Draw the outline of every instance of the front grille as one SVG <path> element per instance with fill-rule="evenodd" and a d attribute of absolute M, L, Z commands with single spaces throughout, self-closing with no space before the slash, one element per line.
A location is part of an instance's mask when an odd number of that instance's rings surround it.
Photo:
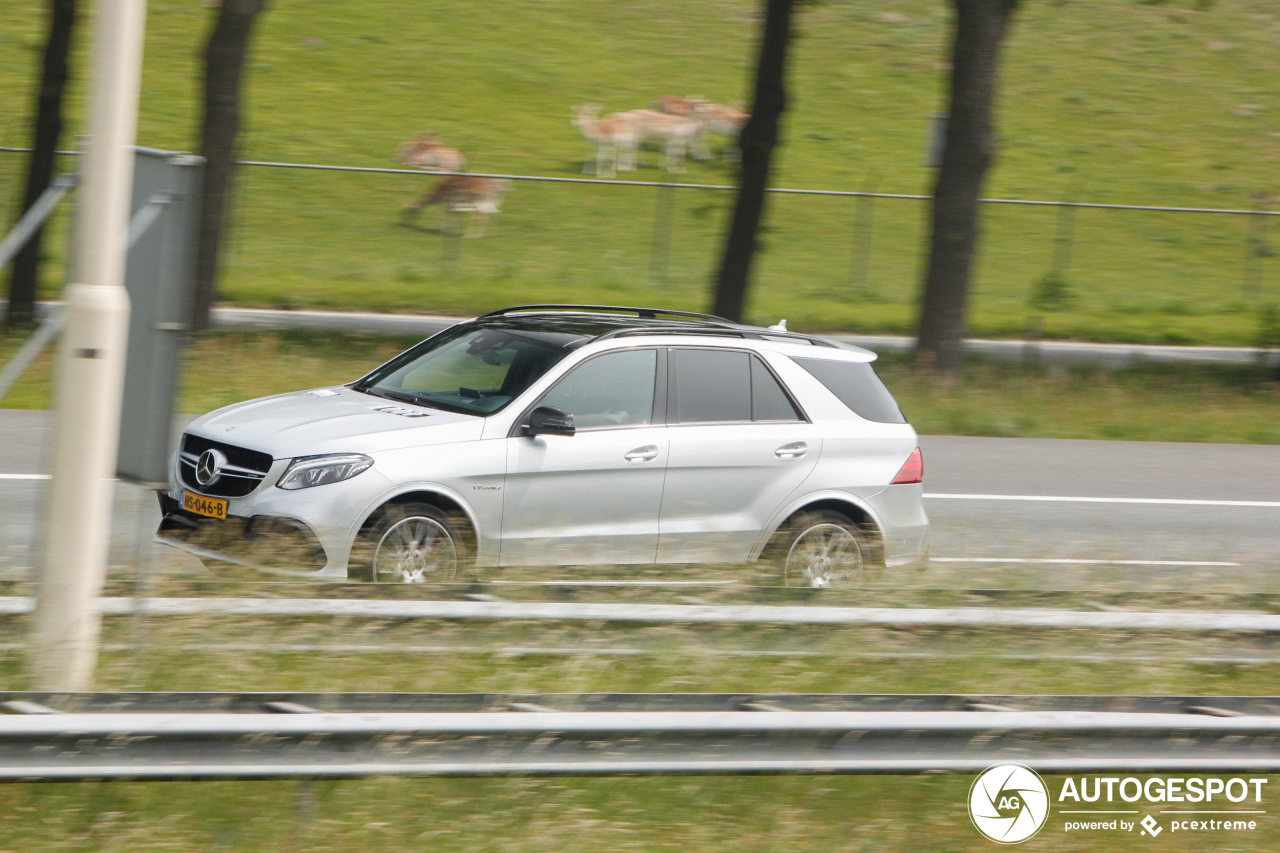
<path fill-rule="evenodd" d="M 184 433 L 180 451 L 180 473 L 183 484 L 202 494 L 221 497 L 242 497 L 251 493 L 264 479 L 274 459 L 268 454 L 215 441 Z M 195 476 L 195 467 L 202 453 L 210 449 L 220 452 L 227 461 L 221 468 L 222 474 L 209 485 L 200 485 Z"/>

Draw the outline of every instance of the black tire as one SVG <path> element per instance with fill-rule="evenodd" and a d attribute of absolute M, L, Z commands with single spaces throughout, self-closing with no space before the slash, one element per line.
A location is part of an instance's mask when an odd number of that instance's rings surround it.
<path fill-rule="evenodd" d="M 411 502 L 384 506 L 377 512 L 358 538 L 349 561 L 348 576 L 353 579 L 374 582 L 419 583 L 424 582 L 448 582 L 462 577 L 470 563 L 466 522 L 430 504 Z"/>
<path fill-rule="evenodd" d="M 779 569 L 785 586 L 820 588 L 833 586 L 842 587 L 856 586 L 863 581 L 873 563 L 871 538 L 860 527 L 843 514 L 829 510 L 800 511 L 787 520 L 773 537 L 766 552 L 767 557 Z"/>

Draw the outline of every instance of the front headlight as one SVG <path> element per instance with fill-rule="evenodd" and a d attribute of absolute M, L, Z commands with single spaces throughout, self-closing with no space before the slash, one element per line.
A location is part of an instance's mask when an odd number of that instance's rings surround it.
<path fill-rule="evenodd" d="M 281 489 L 292 490 L 307 488 L 338 482 L 354 477 L 373 465 L 373 459 L 361 454 L 327 454 L 322 455 L 294 458 L 276 485 Z"/>

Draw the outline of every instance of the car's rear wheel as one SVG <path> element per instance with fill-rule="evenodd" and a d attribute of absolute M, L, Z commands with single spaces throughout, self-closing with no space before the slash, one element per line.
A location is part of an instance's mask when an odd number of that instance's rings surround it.
<path fill-rule="evenodd" d="M 785 524 L 772 544 L 775 557 L 782 569 L 784 583 L 788 586 L 819 588 L 850 586 L 860 583 L 865 578 L 869 549 L 866 534 L 846 516 L 828 509 L 799 513 Z"/>
<path fill-rule="evenodd" d="M 374 523 L 365 530 L 357 554 L 353 554 L 353 574 L 369 581 L 387 583 L 423 583 L 452 581 L 459 575 L 467 560 L 467 549 L 460 522 L 435 506 L 415 502 L 386 507 L 380 511 Z"/>

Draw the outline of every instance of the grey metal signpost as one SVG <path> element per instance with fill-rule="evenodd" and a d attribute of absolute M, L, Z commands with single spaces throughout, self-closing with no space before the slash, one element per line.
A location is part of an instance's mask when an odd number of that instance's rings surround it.
<path fill-rule="evenodd" d="M 189 328 L 193 294 L 194 250 L 203 157 L 138 147 L 135 159 L 131 217 L 130 250 L 124 283 L 132 303 L 117 465 L 119 479 L 147 486 L 156 487 L 166 481 L 167 461 L 171 446 L 171 426 L 182 340 Z"/>

